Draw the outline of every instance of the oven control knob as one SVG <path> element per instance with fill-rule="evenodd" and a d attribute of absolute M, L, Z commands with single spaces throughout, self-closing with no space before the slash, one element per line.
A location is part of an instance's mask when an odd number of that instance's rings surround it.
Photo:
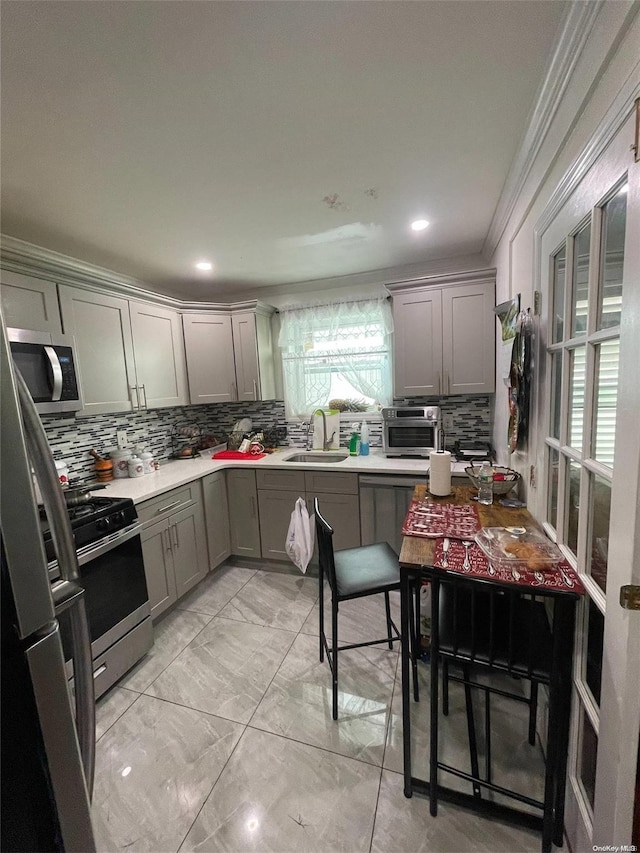
<path fill-rule="evenodd" d="M 110 520 L 107 516 L 106 518 L 98 519 L 96 522 L 96 530 L 101 531 L 105 531 L 109 529 L 111 525 Z"/>
<path fill-rule="evenodd" d="M 114 521 L 123 524 L 126 522 L 126 516 L 124 511 L 118 511 L 114 516 Z"/>

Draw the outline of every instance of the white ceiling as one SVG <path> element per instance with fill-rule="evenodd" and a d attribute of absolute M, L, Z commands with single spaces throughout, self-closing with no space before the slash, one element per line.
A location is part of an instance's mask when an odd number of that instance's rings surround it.
<path fill-rule="evenodd" d="M 567 3 L 557 0 L 479 0 L 403 2 L 309 2 L 174 2 L 15 0 L 2 6 L 2 232 L 134 277 L 165 293 L 203 299 L 269 285 L 324 278 L 480 252 L 546 68 Z M 196 274 L 192 264 L 203 258 L 214 261 L 216 274 Z M 409 222 L 422 216 L 432 223 L 421 235 L 408 230 Z"/>

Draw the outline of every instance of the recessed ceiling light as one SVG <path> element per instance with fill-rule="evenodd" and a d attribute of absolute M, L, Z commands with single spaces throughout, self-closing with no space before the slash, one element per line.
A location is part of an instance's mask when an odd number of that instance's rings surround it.
<path fill-rule="evenodd" d="M 411 223 L 411 229 L 415 231 L 421 231 L 427 228 L 430 223 L 426 220 L 422 219 L 418 219 Z"/>
<path fill-rule="evenodd" d="M 206 261 L 200 261 L 195 264 L 196 269 L 203 271 L 209 271 L 213 269 L 213 263 Z"/>

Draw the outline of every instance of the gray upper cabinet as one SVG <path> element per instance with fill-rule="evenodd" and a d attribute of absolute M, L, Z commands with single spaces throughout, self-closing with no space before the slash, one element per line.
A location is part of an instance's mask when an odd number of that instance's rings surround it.
<path fill-rule="evenodd" d="M 441 393 L 442 371 L 442 345 L 441 290 L 413 292 L 394 296 L 393 305 L 394 329 L 394 386 L 395 396 L 409 396 L 436 395 Z"/>
<path fill-rule="evenodd" d="M 443 371 L 444 393 L 451 394 L 484 393 L 494 392 L 495 386 L 495 315 L 493 311 L 495 303 L 495 284 L 491 281 L 443 289 L 442 295 L 443 347 Z"/>
<path fill-rule="evenodd" d="M 250 310 L 195 314 L 183 313 L 183 321 L 190 400 L 191 404 L 219 402 L 275 399 L 274 360 L 270 320 L 272 310 L 263 305 Z"/>
<path fill-rule="evenodd" d="M 193 405 L 217 402 L 226 402 L 235 400 L 235 374 L 233 340 L 231 317 L 227 314 L 183 314 L 183 322 L 190 401 Z"/>
<path fill-rule="evenodd" d="M 252 311 L 253 312 L 233 313 L 232 321 L 235 364 L 237 387 L 237 400 L 244 401 L 275 399 L 274 362 L 270 316 Z"/>
<path fill-rule="evenodd" d="M 54 282 L 2 269 L 0 290 L 3 313 L 6 326 L 37 331 L 60 333 L 62 330 L 56 286 Z"/>
<path fill-rule="evenodd" d="M 186 383 L 186 370 L 181 322 L 179 312 L 153 304 L 133 302 L 129 303 L 135 361 L 139 404 L 140 408 L 156 408 L 183 405 L 187 404 Z"/>
<path fill-rule="evenodd" d="M 495 388 L 495 270 L 480 270 L 467 273 L 431 278 L 423 284 L 396 283 L 388 286 L 393 296 L 394 334 L 394 396 L 438 396 L 474 393 L 492 393 Z"/>
<path fill-rule="evenodd" d="M 124 299 L 72 286 L 60 285 L 59 290 L 64 333 L 74 335 L 78 359 L 77 367 L 83 394 L 84 408 L 79 414 L 86 415 L 131 411 L 137 407 L 135 386 L 136 378 L 129 313 L 129 302 Z"/>
<path fill-rule="evenodd" d="M 152 304 L 132 302 L 122 298 L 73 286 L 59 285 L 60 303 L 64 332 L 74 336 L 78 355 L 78 368 L 85 406 L 79 414 L 88 415 L 181 405 L 186 404 L 186 375 L 180 319 L 178 312 Z"/>

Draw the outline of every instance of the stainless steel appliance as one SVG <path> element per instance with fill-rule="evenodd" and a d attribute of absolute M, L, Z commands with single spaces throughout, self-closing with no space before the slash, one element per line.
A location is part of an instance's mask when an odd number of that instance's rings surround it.
<path fill-rule="evenodd" d="M 428 457 L 430 451 L 439 449 L 442 429 L 440 408 L 436 406 L 419 407 L 415 405 L 407 407 L 391 407 L 382 409 L 383 423 L 383 449 L 386 457 L 403 456 L 417 456 Z"/>
<path fill-rule="evenodd" d="M 153 634 L 140 535 L 141 528 L 133 500 L 91 496 L 88 502 L 67 506 L 79 564 L 79 585 L 84 589 L 90 632 L 94 684 L 96 697 L 104 693 L 150 649 L 153 643 Z M 55 546 L 46 517 L 41 520 L 50 577 L 54 582 L 60 573 L 55 557 Z M 71 648 L 71 632 L 66 617 L 63 613 L 59 619 L 68 675 L 72 677 Z"/>
<path fill-rule="evenodd" d="M 14 362 L 18 368 L 26 384 L 38 412 L 43 413 L 70 412 L 83 408 L 77 372 L 77 363 L 74 348 L 74 340 L 72 336 L 54 334 L 9 328 L 7 332 Z"/>
<path fill-rule="evenodd" d="M 40 850 L 96 851 L 90 816 L 90 796 L 93 780 L 95 745 L 95 710 L 89 636 L 83 590 L 77 583 L 79 575 L 75 549 L 65 505 L 46 438 L 27 388 L 14 371 L 4 324 L 0 314 L 0 391 L 2 399 L 0 443 L 1 482 L 0 487 L 0 570 L 2 614 L 2 648 L 1 759 L 2 813 L 0 850 Z M 56 543 L 60 580 L 50 583 L 31 477 L 33 465 Z M 64 612 L 70 626 L 75 677 L 75 715 L 71 705 L 57 616 Z"/>
<path fill-rule="evenodd" d="M 424 476 L 390 475 L 359 475 L 360 509 L 360 518 L 362 546 L 386 541 L 399 555 L 402 542 L 401 530 L 411 502 L 416 485 L 427 485 L 426 470 Z"/>

